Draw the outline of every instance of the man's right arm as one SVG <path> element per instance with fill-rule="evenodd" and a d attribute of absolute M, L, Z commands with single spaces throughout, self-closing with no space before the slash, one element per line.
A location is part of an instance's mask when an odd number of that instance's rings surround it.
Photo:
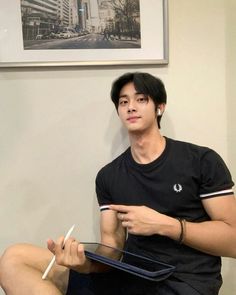
<path fill-rule="evenodd" d="M 107 245 L 114 248 L 123 249 L 126 237 L 126 231 L 117 217 L 117 213 L 112 210 L 105 210 L 101 212 L 100 221 L 101 244 Z M 97 251 L 95 252 L 102 254 L 103 254 L 107 257 L 109 257 L 118 260 L 120 257 L 117 256 L 117 252 L 110 249 L 111 250 L 106 249 L 106 253 L 103 253 L 104 249 L 98 247 Z M 104 271 L 108 267 L 99 263 L 91 263 L 90 270 L 90 272 L 95 272 Z"/>
<path fill-rule="evenodd" d="M 106 270 L 108 268 L 104 264 L 98 263 L 86 258 L 83 245 L 81 244 L 73 238 L 69 238 L 65 243 L 63 248 L 64 237 L 60 237 L 56 244 L 52 241 L 48 243 L 49 250 L 55 254 L 57 264 L 62 265 L 74 270 L 82 273 L 101 272 Z M 120 221 L 118 220 L 116 211 L 111 210 L 106 210 L 101 212 L 100 223 L 101 243 L 112 247 L 121 249 L 123 248 L 126 236 L 126 232 Z M 104 253 L 105 255 L 117 260 L 121 257 L 117 257 L 117 253 L 111 249 L 109 253 Z M 103 249 L 98 247 L 97 252 L 102 254 Z"/>

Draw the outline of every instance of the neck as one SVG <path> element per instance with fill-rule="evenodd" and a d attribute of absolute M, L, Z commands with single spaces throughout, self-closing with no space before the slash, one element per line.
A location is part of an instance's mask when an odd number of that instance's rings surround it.
<path fill-rule="evenodd" d="M 156 129 L 151 131 L 147 133 L 137 134 L 129 134 L 130 138 L 131 148 L 131 152 L 133 157 L 135 161 L 141 164 L 147 164 L 153 161 L 159 157 L 161 155 L 165 148 L 165 143 L 166 145 L 165 139 L 161 134 L 158 128 Z"/>

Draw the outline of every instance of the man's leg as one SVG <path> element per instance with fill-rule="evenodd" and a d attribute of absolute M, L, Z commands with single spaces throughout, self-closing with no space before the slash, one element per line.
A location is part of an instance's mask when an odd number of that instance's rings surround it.
<path fill-rule="evenodd" d="M 159 290 L 160 295 L 200 295 L 200 293 L 195 289 L 186 283 L 178 280 L 176 280 L 170 277 L 170 279 L 165 280 L 162 282 L 161 282 Z"/>
<path fill-rule="evenodd" d="M 66 293 L 67 286 L 68 282 L 69 272 L 67 268 L 55 264 L 49 273 L 46 280 L 42 280 L 42 275 L 50 261 L 52 257 L 52 253 L 46 249 L 26 244 L 21 244 L 12 246 L 7 249 L 0 259 L 0 286 L 3 288 L 7 295 L 28 295 L 26 294 L 35 295 L 61 295 Z"/>

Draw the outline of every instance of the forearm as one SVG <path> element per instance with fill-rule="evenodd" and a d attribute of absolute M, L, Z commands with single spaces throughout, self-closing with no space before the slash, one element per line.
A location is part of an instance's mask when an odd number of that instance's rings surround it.
<path fill-rule="evenodd" d="M 114 260 L 119 260 L 121 256 L 120 252 L 112 249 L 115 248 L 122 249 L 124 245 L 124 243 L 120 241 L 122 240 L 111 238 L 109 239 L 103 239 L 102 238 L 101 243 L 108 246 L 110 247 L 97 246 L 99 247 L 96 249 L 96 253 Z M 110 266 L 95 261 L 91 261 L 89 269 L 89 272 L 104 272 L 110 270 Z"/>
<path fill-rule="evenodd" d="M 107 248 L 98 246 L 96 253 L 115 260 L 120 260 L 120 255 L 118 251 L 114 251 L 113 248 L 123 249 L 126 236 L 126 230 L 122 227 L 120 222 L 118 222 L 116 214 L 112 211 L 108 210 L 110 211 L 103 212 L 101 216 L 100 224 L 101 236 L 101 244 L 108 246 Z M 110 267 L 104 264 L 100 263 L 90 260 L 88 260 L 87 265 L 88 267 L 87 272 L 104 272 L 110 269 Z"/>
<path fill-rule="evenodd" d="M 185 244 L 196 249 L 209 254 L 219 256 L 223 256 L 236 258 L 236 229 L 232 226 L 222 221 L 208 221 L 200 223 L 194 223 L 186 222 L 186 233 L 184 243 Z"/>
<path fill-rule="evenodd" d="M 232 226 L 222 221 L 207 221 L 198 223 L 194 222 L 185 222 L 185 231 L 184 235 L 183 244 L 198 250 L 212 255 L 233 257 L 236 258 L 236 229 Z M 180 237 L 181 229 L 180 223 L 177 219 L 169 217 L 167 224 L 163 226 L 159 232 L 159 234 L 167 236 L 177 241 Z"/>
<path fill-rule="evenodd" d="M 70 266 L 70 268 L 78 272 L 87 274 L 90 273 L 96 273 L 108 271 L 110 268 L 109 266 L 103 263 L 98 262 L 85 256 L 84 255 L 85 258 L 82 264 L 78 264 L 73 266 Z M 97 249 L 96 250 L 96 254 L 106 257 L 108 257 L 112 259 L 117 260 L 121 257 L 119 256 L 117 256 L 117 251 L 114 251 L 113 248 L 107 247 L 106 248 L 102 246 L 98 245 Z"/>

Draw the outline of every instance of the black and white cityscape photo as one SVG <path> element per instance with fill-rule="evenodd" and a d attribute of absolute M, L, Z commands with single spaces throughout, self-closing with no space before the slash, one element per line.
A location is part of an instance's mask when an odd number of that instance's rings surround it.
<path fill-rule="evenodd" d="M 21 15 L 24 50 L 63 49 L 102 49 L 137 48 L 141 48 L 140 17 L 140 5 L 139 0 L 21 0 Z"/>

